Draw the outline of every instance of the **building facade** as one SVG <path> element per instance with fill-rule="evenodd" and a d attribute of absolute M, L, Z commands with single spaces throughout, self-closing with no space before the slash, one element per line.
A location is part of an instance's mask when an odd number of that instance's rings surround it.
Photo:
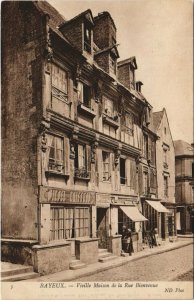
<path fill-rule="evenodd" d="M 168 210 L 168 214 L 161 213 L 160 219 L 162 219 L 161 226 L 162 237 L 166 239 L 168 238 L 173 239 L 176 235 L 176 215 L 175 192 L 175 154 L 173 141 L 168 120 L 167 113 L 164 107 L 163 110 L 158 112 L 154 112 L 153 115 L 155 132 L 157 133 L 158 137 L 156 144 L 156 155 L 157 175 L 158 197 L 164 205 Z"/>
<path fill-rule="evenodd" d="M 158 227 L 156 216 L 152 211 L 152 199 L 157 197 L 155 144 L 157 139 L 153 126 L 152 108 L 141 92 L 142 82 L 135 82 L 136 59 L 133 57 L 117 63 L 119 56 L 116 40 L 116 27 L 112 18 L 108 12 L 99 13 L 95 18 L 89 9 L 67 22 L 48 2 L 17 2 L 2 3 L 2 114 L 3 122 L 2 129 L 2 259 L 33 265 L 36 272 L 44 274 L 69 268 L 72 258 L 76 258 L 85 263 L 91 263 L 98 260 L 98 248 L 105 248 L 116 255 L 120 255 L 122 226 L 127 225 L 133 231 L 134 251 L 141 251 L 144 236 L 142 232 L 153 227 Z"/>
<path fill-rule="evenodd" d="M 177 229 L 177 233 L 182 234 L 188 234 L 194 232 L 194 206 L 193 202 L 194 182 L 194 152 L 193 143 L 192 145 L 182 140 L 174 141 L 175 149 L 175 170 L 176 192 L 176 205 L 177 211 L 176 215 Z"/>

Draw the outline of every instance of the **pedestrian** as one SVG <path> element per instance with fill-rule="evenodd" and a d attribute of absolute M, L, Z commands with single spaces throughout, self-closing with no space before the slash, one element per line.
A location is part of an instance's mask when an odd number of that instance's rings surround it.
<path fill-rule="evenodd" d="M 128 230 L 127 228 L 126 233 L 127 247 L 126 252 L 129 253 L 130 257 L 134 251 L 133 247 L 132 234 L 131 230 L 129 228 Z"/>
<path fill-rule="evenodd" d="M 153 228 L 150 233 L 151 239 L 152 248 L 154 246 L 157 246 L 155 234 L 155 229 Z"/>
<path fill-rule="evenodd" d="M 159 239 L 158 230 L 156 227 L 154 230 L 154 234 L 156 245 L 156 246 L 160 245 Z"/>

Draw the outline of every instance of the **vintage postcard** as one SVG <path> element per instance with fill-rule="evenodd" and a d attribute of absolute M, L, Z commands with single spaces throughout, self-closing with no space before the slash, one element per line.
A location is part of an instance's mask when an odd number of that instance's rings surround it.
<path fill-rule="evenodd" d="M 97 0 L 84 1 L 49 0 L 45 1 L 2 1 L 1 6 L 1 70 L 2 86 L 1 109 L 1 170 L 2 186 L 1 209 L 1 264 L 2 300 L 76 299 L 120 299 L 193 299 L 194 166 L 193 119 L 193 100 L 192 96 L 193 64 L 193 20 L 192 1 L 184 0 Z"/>

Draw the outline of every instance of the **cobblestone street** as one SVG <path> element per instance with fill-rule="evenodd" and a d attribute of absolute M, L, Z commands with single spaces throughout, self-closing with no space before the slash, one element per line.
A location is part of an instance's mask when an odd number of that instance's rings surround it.
<path fill-rule="evenodd" d="M 184 247 L 171 251 L 140 259 L 141 260 L 129 262 L 126 265 L 118 267 L 89 276 L 83 277 L 74 281 L 139 281 L 158 281 L 181 280 L 192 280 L 193 256 L 193 245 L 189 245 Z M 188 274 L 188 276 L 181 276 L 184 274 Z"/>

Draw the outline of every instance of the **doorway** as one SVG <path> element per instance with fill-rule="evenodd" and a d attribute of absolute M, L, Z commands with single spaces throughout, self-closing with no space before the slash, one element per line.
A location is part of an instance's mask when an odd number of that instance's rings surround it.
<path fill-rule="evenodd" d="M 101 248 L 106 249 L 108 246 L 108 223 L 107 218 L 108 208 L 97 208 L 97 236 L 99 239 L 99 248 Z"/>

